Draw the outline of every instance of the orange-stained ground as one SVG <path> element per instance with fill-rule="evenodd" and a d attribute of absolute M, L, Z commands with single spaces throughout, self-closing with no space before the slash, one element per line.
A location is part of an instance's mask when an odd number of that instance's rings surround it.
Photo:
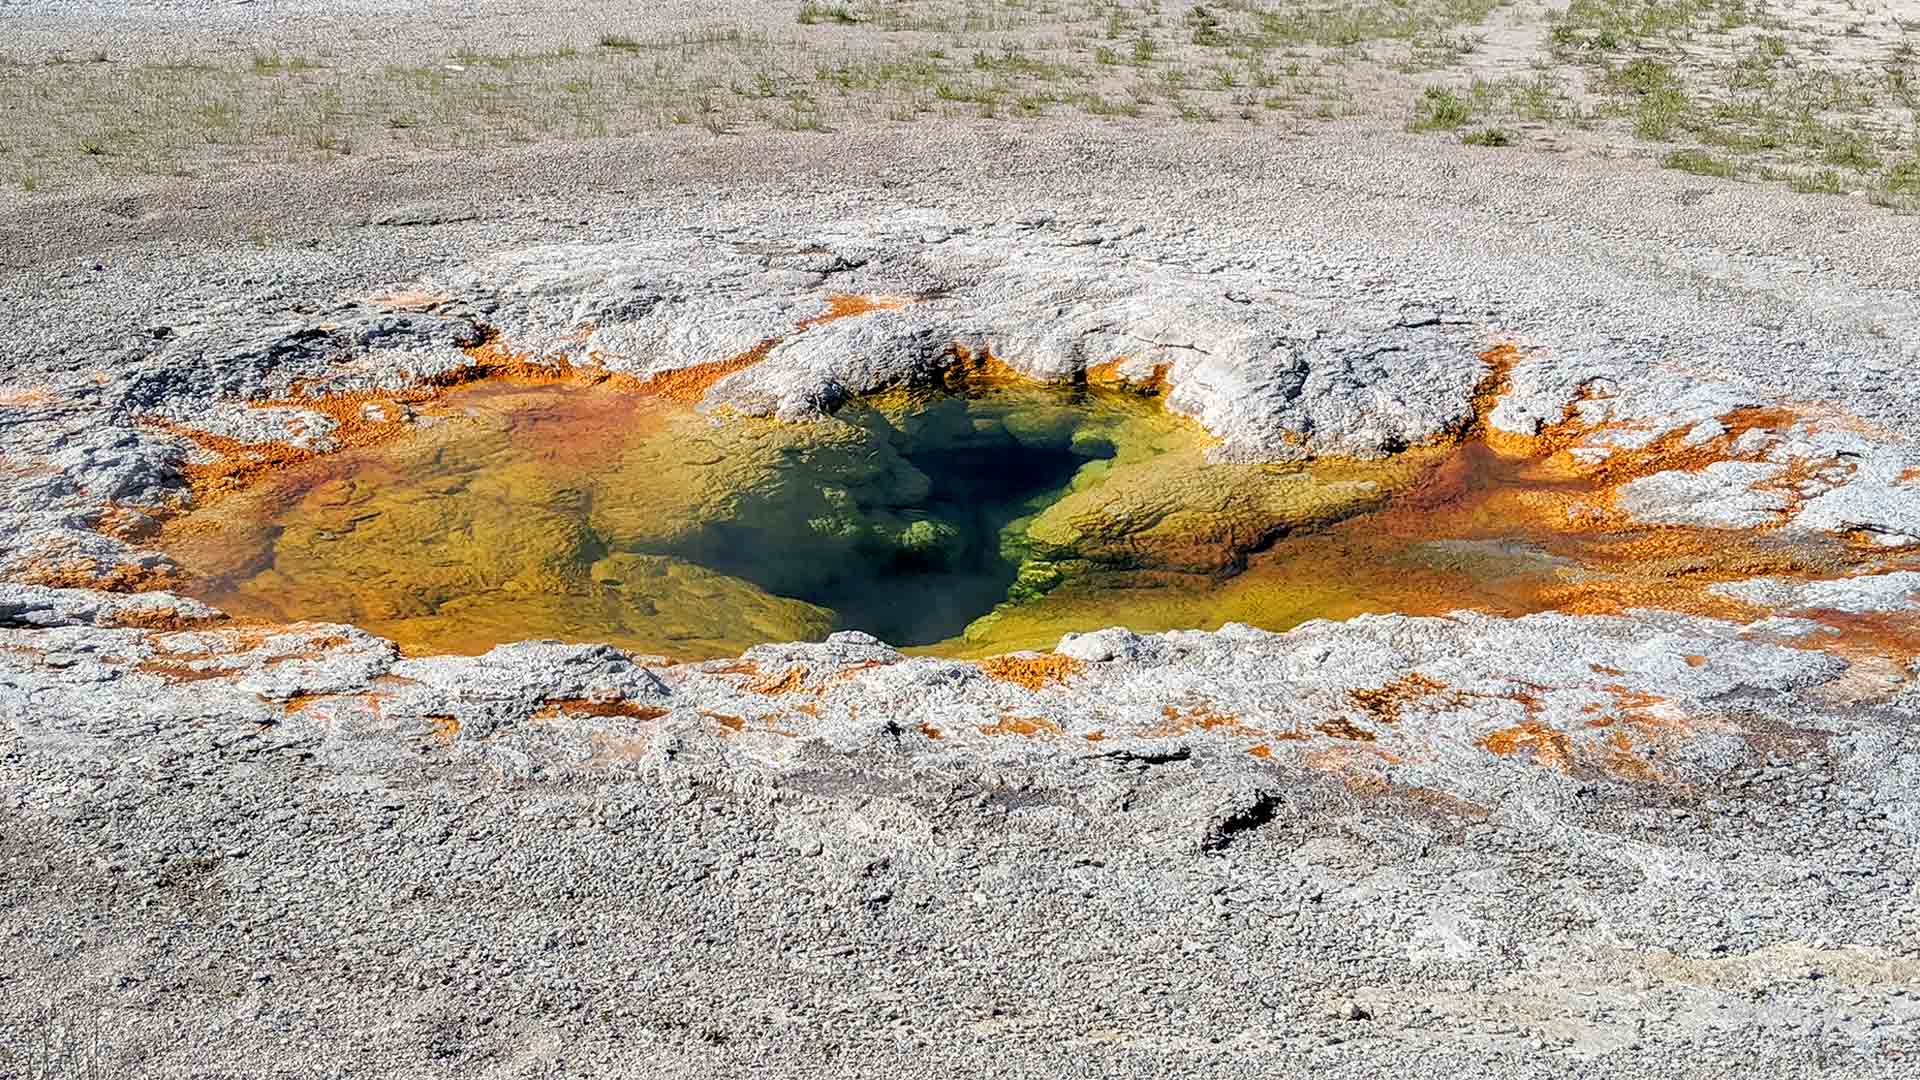
<path fill-rule="evenodd" d="M 1741 434 L 1807 424 L 1809 417 L 1788 408 L 1739 409 L 1720 418 L 1726 434 L 1692 446 L 1676 431 L 1593 464 L 1571 452 L 1602 430 L 1580 422 L 1571 404 L 1560 421 L 1529 437 L 1495 431 L 1486 419 L 1507 388 L 1520 350 L 1503 344 L 1482 354 L 1488 370 L 1473 392 L 1471 418 L 1426 450 L 1437 460 L 1413 486 L 1377 509 L 1310 533 L 1283 537 L 1248 557 L 1243 572 L 1227 577 L 1157 572 L 1091 573 L 1029 603 L 1006 609 L 983 635 L 933 646 L 927 651 L 977 657 L 987 675 L 1031 689 L 1061 684 L 1078 672 L 1080 662 L 1054 655 L 1004 655 L 1015 649 L 1050 649 L 1064 633 L 1121 624 L 1143 632 L 1244 622 L 1278 631 L 1312 618 L 1342 619 L 1365 613 L 1443 614 L 1462 607 L 1505 616 L 1547 611 L 1613 613 L 1644 606 L 1746 621 L 1764 612 L 1710 591 L 1716 584 L 1764 574 L 1808 580 L 1920 565 L 1920 559 L 1871 549 L 1842 538 L 1788 539 L 1776 528 L 1726 530 L 1642 525 L 1614 505 L 1620 484 L 1667 469 L 1699 469 L 1730 457 Z M 492 341 L 469 350 L 470 364 L 408 391 L 301 398 L 286 403 L 322 412 L 339 426 L 331 438 L 339 446 L 370 447 L 416 430 L 408 415 L 451 418 L 517 386 L 563 384 L 592 389 L 551 410 L 546 437 L 528 441 L 525 451 L 560 468 L 598 459 L 602 448 L 657 420 L 661 409 L 696 399 L 720 378 L 760 361 L 774 341 L 739 356 L 642 380 L 594 368 L 532 359 Z M 215 457 L 189 470 L 196 506 L 328 456 L 287 444 L 245 445 L 210 434 L 185 432 Z M 1815 614 L 1841 633 L 1809 644 L 1909 657 L 1920 654 L 1920 636 L 1910 619 Z M 1388 725 L 1417 703 L 1445 704 L 1449 690 L 1411 675 L 1400 682 L 1352 695 L 1357 715 Z M 957 392 L 1026 381 L 994 355 L 959 350 L 945 380 Z M 799 328 L 902 306 L 901 299 L 837 296 Z M 1501 753 L 1529 752 L 1549 764 L 1560 751 L 1524 726 L 1487 742 Z M 1806 462 L 1777 482 L 1783 495 L 1806 479 L 1846 468 L 1842 462 Z M 49 572 L 51 581 L 97 584 L 111 569 L 73 567 Z M 754 688 L 773 695 L 801 689 L 799 669 L 763 678 Z M 1321 727 L 1324 734 L 1361 741 L 1374 737 L 1366 727 L 1339 719 Z M 1121 358 L 1088 369 L 1090 383 L 1120 382 Z M 1148 394 L 1166 390 L 1168 370 L 1156 367 L 1147 379 L 1124 384 Z M 1168 724 L 1206 727 L 1199 715 L 1176 710 Z M 120 582 L 127 589 L 176 583 L 160 580 Z M 538 401 L 516 400 L 515 408 L 539 409 Z"/>

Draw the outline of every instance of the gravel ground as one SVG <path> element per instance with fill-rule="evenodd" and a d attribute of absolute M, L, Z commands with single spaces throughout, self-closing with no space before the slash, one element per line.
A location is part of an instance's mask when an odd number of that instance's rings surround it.
<path fill-rule="evenodd" d="M 896 653 L 861 637 L 751 652 L 750 666 L 646 664 L 594 647 L 516 645 L 482 658 L 405 659 L 357 630 L 304 625 L 265 641 L 164 596 L 0 585 L 0 1077 L 23 1076 L 1435 1076 L 1903 1077 L 1920 1057 L 1920 768 L 1910 579 L 1883 572 L 1846 589 L 1753 581 L 1730 586 L 1769 612 L 1755 623 L 1682 615 L 1372 618 L 1270 634 L 1091 635 L 1064 643 L 1038 682 Z M 1090 297 L 1133 296 L 1202 345 L 1310 308 L 1334 361 L 1361 355 L 1365 333 L 1418 337 L 1453 366 L 1365 416 L 1458 413 L 1482 362 L 1446 334 L 1529 347 L 1492 426 L 1521 432 L 1560 415 L 1576 385 L 1610 379 L 1620 412 L 1667 428 L 1729 403 L 1784 403 L 1831 421 L 1864 466 L 1808 527 L 1873 526 L 1899 556 L 1912 515 L 1915 405 L 1905 383 L 1920 361 L 1919 222 L 1868 203 L 1656 169 L 1588 147 L 1495 155 L 1360 116 L 1312 126 L 1113 125 L 1063 113 L 1035 122 L 850 123 L 827 132 L 673 130 L 601 140 L 260 164 L 230 177 L 101 177 L 0 196 L 0 428 L 9 557 L 43 536 L 89 535 L 102 496 L 177 489 L 181 447 L 136 422 L 157 409 L 212 425 L 228 396 L 269 393 L 319 362 L 288 343 L 318 323 L 372 324 L 365 297 L 435 281 L 505 329 L 537 333 L 640 263 L 676 305 L 736 292 L 698 252 L 866 251 L 866 265 L 831 272 L 861 288 L 951 284 L 961 299 L 913 317 L 993 335 L 1045 318 L 1055 299 L 1019 285 L 1072 273 Z M 324 35 L 340 5 L 31 6 L 17 48 L 74 50 L 138 22 L 127 49 L 157 48 L 181 18 L 250 52 L 255 33 Z M 1164 703 L 1205 692 L 1255 723 L 1356 724 L 1255 757 L 1235 731 L 1150 731 Z M 1647 729 L 1654 780 L 1607 769 L 1593 705 Z M 1459 692 L 1381 720 L 1350 698 L 1417 671 Z M 387 354 L 371 349 L 349 373 L 377 380 L 443 361 L 427 327 Z M 1533 722 L 1571 738 L 1562 767 L 1545 751 L 1486 753 L 1487 736 Z M 905 322 L 849 323 L 874 333 L 869 375 L 913 360 Z M 1738 506 L 1727 492 L 1653 488 L 1644 513 Z M 1246 288 L 1263 290 L 1243 322 L 1177 323 Z M 1008 709 L 1058 725 L 1053 741 L 985 733 Z M 557 25 L 575 13 L 502 4 L 502 25 Z M 787 305 L 826 287 L 782 278 L 747 295 Z M 817 704 L 804 714 L 766 688 L 794 670 Z M 798 737 L 720 730 L 715 715 L 790 725 Z M 1339 382 L 1306 396 L 1346 408 L 1367 386 Z M 797 337 L 786 373 L 828 371 Z M 467 34 L 425 5 L 437 41 Z"/>

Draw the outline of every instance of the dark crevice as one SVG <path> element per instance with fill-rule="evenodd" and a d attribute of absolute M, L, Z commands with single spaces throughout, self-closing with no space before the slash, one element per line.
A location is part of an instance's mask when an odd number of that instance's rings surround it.
<path fill-rule="evenodd" d="M 722 525 L 708 531 L 694 557 L 709 568 L 835 611 L 838 628 L 861 630 L 900 646 L 930 644 L 959 635 L 968 624 L 1006 599 L 1018 575 L 1020 551 L 1004 535 L 1011 524 L 1038 511 L 1064 491 L 1084 464 L 1114 455 L 1111 444 L 1099 439 L 1073 440 L 1070 428 L 1051 440 L 1021 439 L 1006 430 L 990 412 L 975 412 L 964 399 L 944 399 L 936 407 L 958 414 L 941 423 L 924 424 L 914 437 L 894 429 L 880 432 L 927 481 L 925 496 L 906 503 L 869 496 L 860 500 L 863 515 L 880 515 L 926 535 L 925 544 L 900 544 L 896 538 L 772 537 Z"/>

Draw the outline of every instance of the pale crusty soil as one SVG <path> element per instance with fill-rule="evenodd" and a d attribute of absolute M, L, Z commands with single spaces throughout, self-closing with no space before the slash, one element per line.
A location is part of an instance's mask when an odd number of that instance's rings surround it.
<path fill-rule="evenodd" d="M 6 626 L 0 660 L 0 1076 L 374 1076 L 1907 1076 L 1920 1049 L 1913 656 L 1892 656 L 1893 690 L 1753 678 L 1696 707 L 1730 727 L 1685 760 L 1689 784 L 1657 788 L 1567 776 L 1524 759 L 1393 774 L 1373 788 L 1294 761 L 1264 772 L 1205 738 L 1108 757 L 976 744 L 943 748 L 852 720 L 794 748 L 730 747 L 686 727 L 630 761 L 606 760 L 605 730 L 508 722 L 449 741 L 412 716 L 383 727 L 289 707 L 287 676 L 176 684 L 137 669 L 153 642 L 141 631 Z M 910 248 L 924 231 L 1031 221 L 1039 245 L 1144 225 L 1138 259 L 1180 274 L 1268 272 L 1215 265 L 1215 252 L 1271 254 L 1301 282 L 1396 306 L 1418 298 L 1595 350 L 1685 342 L 1656 367 L 1844 410 L 1892 445 L 1911 445 L 1920 314 L 1912 277 L 1920 225 L 1868 200 L 1658 169 L 1630 135 L 1558 125 L 1505 150 L 1405 130 L 1405 82 L 1351 93 L 1373 110 L 1282 122 L 1105 121 L 1062 106 L 1018 121 L 963 113 L 889 122 L 884 96 L 840 105 L 826 131 L 785 131 L 743 112 L 719 135 L 694 121 L 593 138 L 416 146 L 386 127 L 351 150 L 197 150 L 181 176 L 50 159 L 11 122 L 2 140 L 41 180 L 0 196 L 0 385 L 65 385 L 147 364 L 157 326 L 276 324 L 491 254 L 539 245 L 739 235 L 800 240 L 862 223 Z M 16 55 L 111 53 L 107 65 L 207 54 L 250 67 L 255 52 L 327 56 L 335 67 L 452 61 L 463 44 L 499 53 L 588 45 L 605 29 L 664 35 L 716 23 L 799 35 L 793 5 L 260 5 L 22 5 L 0 12 Z M 1608 635 L 1658 661 L 1660 634 L 1716 636 L 1706 624 L 1568 622 L 1509 629 L 1417 623 L 1324 630 L 1342 660 L 1390 638 L 1421 664 L 1468 656 L 1491 678 L 1528 647 L 1575 671 Z M 537 650 L 494 667 L 410 671 L 459 712 L 607 658 Z M 1320 638 L 1281 641 L 1264 669 L 1211 639 L 1175 674 L 1250 693 Z M 679 708 L 737 708 L 744 692 L 667 671 Z M 1541 33 L 1492 33 L 1475 66 Z M 1057 706 L 1084 718 L 1119 681 Z M 1013 20 L 1046 21 L 1024 6 L 980 3 Z M 899 706 L 943 698 L 936 679 Z"/>

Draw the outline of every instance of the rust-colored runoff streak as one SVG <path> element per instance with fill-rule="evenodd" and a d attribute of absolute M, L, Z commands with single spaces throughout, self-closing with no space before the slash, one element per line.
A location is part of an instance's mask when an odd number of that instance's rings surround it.
<path fill-rule="evenodd" d="M 135 665 L 136 671 L 161 677 L 172 683 L 181 684 L 228 679 L 240 673 L 241 668 L 212 666 L 206 667 L 195 667 L 184 661 L 171 661 L 159 659 L 148 659 Z"/>
<path fill-rule="evenodd" d="M 1642 691 L 1636 691 L 1619 684 L 1608 684 L 1601 689 L 1614 696 L 1624 718 L 1630 718 L 1640 715 L 1643 711 L 1665 702 L 1666 697 Z"/>
<path fill-rule="evenodd" d="M 136 508 L 124 506 L 111 501 L 101 509 L 90 525 L 94 530 L 105 535 L 131 543 L 140 543 L 151 539 L 159 533 L 159 522 L 151 515 Z"/>
<path fill-rule="evenodd" d="M 883 311 L 898 310 L 912 302 L 911 298 L 838 293 L 829 295 L 827 310 L 796 323 L 796 330 L 802 331 L 842 319 Z"/>
<path fill-rule="evenodd" d="M 1012 683 L 1036 691 L 1046 687 L 1064 684 L 1085 669 L 1084 663 L 1076 658 L 1055 654 L 1011 654 L 981 659 L 976 665 L 988 676 L 999 681 Z"/>
<path fill-rule="evenodd" d="M 778 696 L 799 692 L 807 689 L 806 684 L 807 669 L 797 666 L 788 668 L 777 676 L 764 676 L 749 683 L 746 688 L 752 692 L 769 696 Z"/>
<path fill-rule="evenodd" d="M 1571 772 L 1573 765 L 1570 739 L 1566 734 L 1535 720 L 1529 720 L 1517 725 L 1494 732 L 1482 739 L 1480 745 L 1493 754 L 1504 757 L 1529 752 L 1536 763 L 1549 766 L 1563 772 Z"/>
<path fill-rule="evenodd" d="M 1649 783 L 1663 779 L 1662 774 L 1634 751 L 1633 740 L 1625 730 L 1614 730 L 1605 741 L 1601 765 L 1607 770 L 1622 778 L 1638 782 Z"/>
<path fill-rule="evenodd" d="M 228 616 L 219 613 L 197 616 L 170 610 L 129 609 L 116 612 L 109 619 L 107 624 L 119 628 L 165 631 L 178 631 L 199 628 L 225 622 Z M 148 584 L 147 588 L 177 587 L 178 581 L 163 585 Z"/>
<path fill-rule="evenodd" d="M 1111 387 L 1150 396 L 1164 396 L 1173 388 L 1169 378 L 1171 364 L 1164 363 L 1155 364 L 1143 378 L 1131 378 L 1122 371 L 1130 359 L 1123 356 L 1085 368 L 1085 379 L 1089 386 Z"/>
<path fill-rule="evenodd" d="M 1756 430 L 1786 431 L 1807 422 L 1794 408 L 1738 408 L 1719 417 L 1724 433 L 1689 445 L 1687 429 L 1664 432 L 1640 449 L 1616 449 L 1597 463 L 1572 452 L 1592 435 L 1624 425 L 1583 423 L 1576 407 L 1592 393 L 1584 389 L 1558 420 L 1532 436 L 1494 430 L 1487 419 L 1511 386 L 1512 370 L 1522 355 L 1516 346 L 1500 345 L 1481 355 L 1488 371 L 1472 393 L 1471 419 L 1450 437 L 1459 440 L 1450 455 L 1417 486 L 1377 511 L 1339 523 L 1321 534 L 1286 540 L 1276 547 L 1279 565 L 1305 569 L 1335 550 L 1346 566 L 1402 564 L 1401 583 L 1366 580 L 1377 602 L 1357 608 L 1434 615 L 1466 605 L 1509 616 L 1550 609 L 1580 614 L 1616 614 L 1643 606 L 1744 622 L 1764 612 L 1711 591 L 1715 585 L 1765 574 L 1800 579 L 1838 577 L 1888 559 L 1887 553 L 1842 543 L 1788 543 L 1772 536 L 1777 526 L 1751 530 L 1645 525 L 1619 510 L 1614 502 L 1621 484 L 1667 470 L 1696 470 L 1743 455 L 1736 447 L 1743 435 Z M 1559 568 L 1502 581 L 1479 580 L 1425 566 L 1404 574 L 1407 548 L 1437 538 L 1523 542 L 1562 562 Z M 1810 478 L 1833 478 L 1847 465 L 1816 461 L 1793 464 L 1775 485 L 1791 507 L 1802 497 L 1796 487 Z"/>
<path fill-rule="evenodd" d="M 1358 689 L 1350 692 L 1349 696 L 1356 706 L 1375 720 L 1387 724 L 1398 724 L 1404 707 L 1427 698 L 1444 697 L 1447 702 L 1457 703 L 1462 695 L 1449 693 L 1446 685 L 1417 672 L 1411 672 L 1376 689 Z"/>
<path fill-rule="evenodd" d="M 963 394 L 1013 385 L 1032 385 L 1035 380 L 984 349 L 977 353 L 965 346 L 956 344 L 953 348 L 951 357 L 940 373 L 943 388 L 953 394 Z"/>
<path fill-rule="evenodd" d="M 993 724 L 981 725 L 978 730 L 985 736 L 1013 735 L 1031 738 L 1036 737 L 1061 735 L 1062 729 L 1058 723 L 1042 717 L 1029 717 L 1005 714 Z"/>
<path fill-rule="evenodd" d="M 134 665 L 134 670 L 159 676 L 174 682 L 186 683 L 228 678 L 239 673 L 240 667 L 236 664 L 207 664 L 218 661 L 231 661 L 235 655 L 257 650 L 263 646 L 268 635 L 263 628 L 236 628 L 219 634 L 220 646 L 215 651 L 182 652 L 173 650 L 161 636 L 151 638 L 152 652 L 148 658 Z"/>
<path fill-rule="evenodd" d="M 431 714 L 423 717 L 430 734 L 444 745 L 451 745 L 461 729 L 460 721 L 452 714 Z"/>
<path fill-rule="evenodd" d="M 0 385 L 0 408 L 25 409 L 42 407 L 54 404 L 58 399 L 48 388 L 37 386 Z"/>
<path fill-rule="evenodd" d="M 1209 703 L 1200 703 L 1178 707 L 1171 704 L 1163 706 L 1161 713 L 1164 722 L 1145 732 L 1148 737 L 1171 737 L 1198 731 L 1211 733 L 1216 732 L 1239 736 L 1256 736 L 1263 733 L 1245 724 L 1237 717 L 1220 712 Z"/>
<path fill-rule="evenodd" d="M 172 564 L 148 567 L 129 563 L 104 564 L 89 556 L 63 557 L 55 556 L 29 562 L 9 575 L 21 583 L 57 588 L 81 588 L 120 593 L 148 592 L 179 588 L 187 582 Z M 175 616 L 170 618 L 159 613 L 129 613 L 128 627 L 156 629 L 180 629 L 195 622 Z M 157 621 L 159 625 L 145 626 L 145 621 Z"/>
<path fill-rule="evenodd" d="M 1315 730 L 1334 738 L 1352 741 L 1371 742 L 1376 741 L 1376 734 L 1345 717 L 1335 717 L 1315 726 Z"/>
<path fill-rule="evenodd" d="M 1511 389 L 1512 370 L 1522 355 L 1517 345 L 1510 343 L 1499 343 L 1482 352 L 1480 358 L 1486 366 L 1486 372 L 1469 393 L 1469 419 L 1465 426 L 1451 434 L 1454 439 L 1461 442 L 1486 440 L 1491 430 L 1489 421 L 1492 412 Z"/>
<path fill-rule="evenodd" d="M 762 362 L 780 338 L 769 338 L 748 350 L 728 359 L 692 365 L 662 372 L 636 384 L 635 388 L 638 392 L 682 404 L 698 403 L 712 387 L 725 377 L 752 367 Z"/>
<path fill-rule="evenodd" d="M 568 717 L 624 718 L 645 721 L 655 720 L 668 715 L 670 710 L 657 706 L 647 705 L 618 698 L 570 698 L 566 699 L 549 699 L 532 717 L 537 720 L 550 720 Z"/>
<path fill-rule="evenodd" d="M 700 715 L 720 726 L 723 737 L 750 731 L 747 719 L 738 715 L 709 710 L 700 710 Z M 795 735 L 793 731 L 776 727 L 762 720 L 758 726 L 751 728 L 753 732 L 791 737 Z"/>
<path fill-rule="evenodd" d="M 1819 643 L 1821 648 L 1851 659 L 1863 660 L 1883 658 L 1908 666 L 1920 658 L 1920 612 L 1910 611 L 1872 612 L 1852 612 L 1835 609 L 1812 609 L 1799 614 L 1835 630 L 1832 640 Z"/>

